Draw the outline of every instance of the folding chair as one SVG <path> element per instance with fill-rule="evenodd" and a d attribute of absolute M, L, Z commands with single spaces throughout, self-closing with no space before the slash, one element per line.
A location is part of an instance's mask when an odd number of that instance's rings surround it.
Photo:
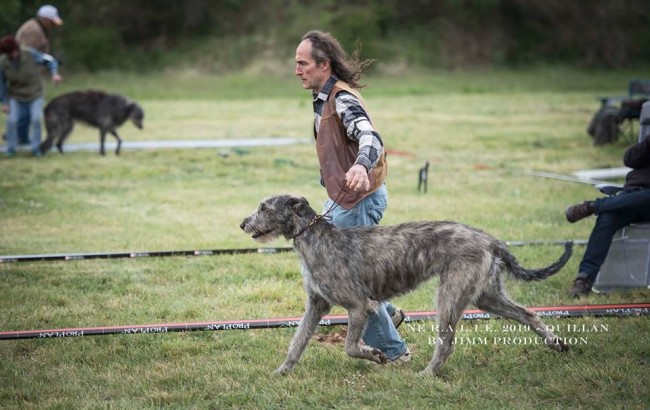
<path fill-rule="evenodd" d="M 631 143 L 634 139 L 634 126 L 633 122 L 639 119 L 642 109 L 642 105 L 650 99 L 650 80 L 646 79 L 633 79 L 628 81 L 628 94 L 625 96 L 611 96 L 599 97 L 601 104 L 601 109 L 605 108 L 617 110 L 616 115 L 616 124 L 622 124 L 627 122 L 628 126 L 628 132 L 626 138 Z"/>

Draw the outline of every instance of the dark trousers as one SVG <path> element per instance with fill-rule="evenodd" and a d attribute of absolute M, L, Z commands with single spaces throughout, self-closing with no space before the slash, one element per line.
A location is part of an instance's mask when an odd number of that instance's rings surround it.
<path fill-rule="evenodd" d="M 588 278 L 593 282 L 606 258 L 613 237 L 616 231 L 632 223 L 650 221 L 650 189 L 635 189 L 637 190 L 623 191 L 615 196 L 597 199 L 595 203 L 597 217 L 595 225 L 590 235 L 585 253 L 580 264 L 578 277 Z"/>

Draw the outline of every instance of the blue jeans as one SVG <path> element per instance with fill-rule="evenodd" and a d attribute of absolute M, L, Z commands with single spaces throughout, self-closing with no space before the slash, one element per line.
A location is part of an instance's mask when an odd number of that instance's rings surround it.
<path fill-rule="evenodd" d="M 595 201 L 595 206 L 597 217 L 595 225 L 590 235 L 585 253 L 579 267 L 578 278 L 587 278 L 594 282 L 609 250 L 612 239 L 616 231 L 632 223 L 650 221 L 650 189 L 638 189 L 629 191 L 622 191 L 616 196 L 600 198 Z"/>
<path fill-rule="evenodd" d="M 331 223 L 337 226 L 373 226 L 378 225 L 387 206 L 388 198 L 386 186 L 382 185 L 379 189 L 365 198 L 353 208 L 348 210 L 340 206 L 332 207 L 335 203 L 330 198 L 324 203 L 323 213 L 330 210 L 328 215 L 331 219 Z M 406 344 L 400 336 L 393 324 L 390 315 L 395 312 L 395 307 L 388 302 L 384 301 L 376 313 L 369 314 L 363 339 L 366 345 L 379 349 L 391 360 L 398 359 L 406 350 Z"/>
<path fill-rule="evenodd" d="M 29 130 L 30 148 L 33 153 L 39 152 L 41 140 L 41 125 L 43 113 L 44 97 L 39 97 L 31 101 L 18 101 L 12 98 L 9 101 L 9 112 L 6 125 L 7 153 L 15 153 L 18 144 L 19 128 L 22 118 L 29 116 Z"/>
<path fill-rule="evenodd" d="M 18 129 L 18 145 L 29 145 L 30 142 L 29 131 L 30 120 L 29 115 L 25 115 L 19 120 Z"/>

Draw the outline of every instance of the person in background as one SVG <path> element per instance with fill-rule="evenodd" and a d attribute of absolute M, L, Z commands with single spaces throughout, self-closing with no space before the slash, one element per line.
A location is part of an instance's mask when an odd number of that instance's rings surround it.
<path fill-rule="evenodd" d="M 58 72 L 58 63 L 52 56 L 40 52 L 32 48 L 21 48 L 12 36 L 5 36 L 0 39 L 0 97 L 3 112 L 8 115 L 6 126 L 7 151 L 6 152 L 9 157 L 15 156 L 18 143 L 18 121 L 27 111 L 30 119 L 29 125 L 31 149 L 33 156 L 40 156 L 41 128 L 44 101 L 43 84 L 39 68 L 42 65 L 46 66 L 54 83 L 59 83 L 62 79 Z"/>
<path fill-rule="evenodd" d="M 318 31 L 310 31 L 304 35 L 296 50 L 295 75 L 300 78 L 303 88 L 312 92 L 315 119 L 314 128 L 317 154 L 320 164 L 321 182 L 330 198 L 324 203 L 324 211 L 335 226 L 378 226 L 387 205 L 387 190 L 384 182 L 386 175 L 386 159 L 382 139 L 373 127 L 358 89 L 363 87 L 358 83 L 362 73 L 372 61 L 358 61 L 356 53 L 350 58 L 337 40 L 331 34 Z M 394 363 L 411 361 L 411 352 L 396 330 L 405 317 L 404 313 L 387 302 L 383 302 L 376 313 L 370 313 L 363 339 L 366 345 L 379 349 Z"/>
<path fill-rule="evenodd" d="M 49 34 L 52 28 L 63 25 L 63 21 L 60 17 L 57 8 L 51 5 L 44 5 L 39 8 L 35 17 L 28 20 L 20 26 L 15 35 L 15 39 L 20 46 L 33 48 L 43 53 L 52 54 L 50 45 Z M 18 144 L 25 145 L 29 144 L 29 125 L 30 121 L 29 116 L 25 115 L 19 119 L 18 132 Z"/>
<path fill-rule="evenodd" d="M 28 20 L 20 26 L 15 35 L 15 40 L 22 46 L 34 48 L 42 53 L 51 54 L 49 36 L 50 30 L 54 27 L 63 25 L 63 21 L 60 17 L 57 8 L 51 5 L 43 5 L 38 11 L 35 17 Z"/>
<path fill-rule="evenodd" d="M 590 235 L 584 255 L 579 267 L 579 272 L 569 293 L 573 297 L 585 296 L 591 292 L 592 286 L 609 251 L 612 240 L 616 231 L 632 223 L 645 222 L 650 221 L 650 133 L 640 136 L 640 142 L 628 149 L 625 153 L 623 159 L 624 165 L 632 169 L 627 175 L 623 190 L 616 195 L 587 201 L 568 207 L 565 212 L 566 218 L 571 224 L 592 215 L 597 216 L 595 225 Z M 650 110 L 650 103 L 646 106 Z"/>

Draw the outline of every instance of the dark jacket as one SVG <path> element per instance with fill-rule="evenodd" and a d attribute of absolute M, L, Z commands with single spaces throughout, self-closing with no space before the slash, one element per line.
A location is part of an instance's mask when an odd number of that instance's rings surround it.
<path fill-rule="evenodd" d="M 626 189 L 645 188 L 650 189 L 650 137 L 647 137 L 641 142 L 631 147 L 625 152 L 623 160 L 624 164 L 632 169 L 627 175 L 624 188 Z"/>
<path fill-rule="evenodd" d="M 19 101 L 31 101 L 43 95 L 43 86 L 40 71 L 40 66 L 35 60 L 32 51 L 21 47 L 20 53 L 17 60 L 13 60 L 6 54 L 0 56 L 0 71 L 2 71 L 2 75 L 0 79 L 3 83 L 1 87 L 0 95 L 4 104 L 7 100 L 7 95 Z"/>

